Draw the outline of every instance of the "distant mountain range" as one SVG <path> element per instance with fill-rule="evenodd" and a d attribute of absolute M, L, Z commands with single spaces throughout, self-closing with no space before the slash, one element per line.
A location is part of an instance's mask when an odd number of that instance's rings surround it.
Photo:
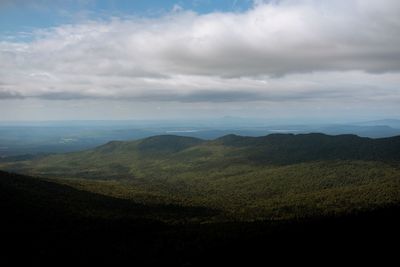
<path fill-rule="evenodd" d="M 387 126 L 393 128 L 400 129 L 400 120 L 396 119 L 384 119 L 382 120 L 377 120 L 361 122 L 355 123 L 355 125 L 368 126 Z"/>
<path fill-rule="evenodd" d="M 377 138 L 390 137 L 400 135 L 400 121 L 394 119 L 352 123 L 348 124 L 327 123 L 323 124 L 296 124 L 272 123 L 259 119 L 251 119 L 227 117 L 222 119 L 191 121 L 85 121 L 50 122 L 0 123 L 0 158 L 5 157 L 32 154 L 62 153 L 82 150 L 95 147 L 110 141 L 117 140 L 121 141 L 136 140 L 152 136 L 170 134 L 193 137 L 210 140 L 230 134 L 245 136 L 263 136 L 275 133 L 321 133 L 333 135 L 348 134 L 354 134 L 364 137 Z"/>

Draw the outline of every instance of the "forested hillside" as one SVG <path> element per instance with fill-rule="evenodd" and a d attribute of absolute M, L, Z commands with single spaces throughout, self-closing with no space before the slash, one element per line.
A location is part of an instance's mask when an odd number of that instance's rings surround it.
<path fill-rule="evenodd" d="M 335 256 L 331 261 L 341 262 L 350 258 L 360 261 L 378 259 L 380 263 L 390 259 L 397 253 L 395 244 L 399 237 L 399 205 L 394 205 L 342 216 L 274 221 L 268 220 L 253 222 L 211 222 L 221 211 L 195 207 L 186 207 L 174 205 L 145 205 L 132 201 L 96 194 L 42 179 L 0 172 L 0 209 L 1 213 L 0 232 L 4 246 L 0 253 L 3 262 L 15 264 L 28 262 L 41 264 L 54 262 L 96 264 L 119 264 L 133 263 L 142 266 L 167 265 L 174 266 L 235 265 L 258 264 L 265 261 L 286 263 L 294 260 L 298 262 L 314 262 L 321 257 L 330 258 L 333 252 Z"/>
<path fill-rule="evenodd" d="M 331 136 L 320 134 L 309 134 L 295 135 L 274 134 L 263 137 L 245 137 L 230 135 L 210 141 L 188 137 L 170 136 L 157 136 L 130 142 L 113 141 L 94 149 L 73 153 L 45 156 L 40 158 L 1 163 L 0 167 L 5 170 L 55 179 L 60 183 L 101 194 L 147 204 L 170 204 L 196 207 L 200 206 L 224 211 L 213 219 L 222 221 L 305 218 L 309 217 L 346 214 L 374 209 L 398 203 L 400 199 L 400 137 L 377 139 L 361 138 L 353 135 Z"/>

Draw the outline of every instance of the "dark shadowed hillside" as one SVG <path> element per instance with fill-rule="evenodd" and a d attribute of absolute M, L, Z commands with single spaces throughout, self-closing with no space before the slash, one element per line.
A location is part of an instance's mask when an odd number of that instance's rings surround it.
<path fill-rule="evenodd" d="M 336 261 L 356 259 L 366 253 L 370 254 L 369 259 L 386 255 L 382 262 L 391 258 L 395 250 L 395 242 L 399 237 L 399 227 L 400 220 L 398 206 L 389 206 L 345 216 L 310 218 L 303 220 L 210 223 L 198 224 L 217 213 L 211 210 L 172 206 L 149 206 L 95 194 L 35 178 L 0 172 L 0 209 L 2 217 L 0 232 L 4 246 L 1 252 L 3 262 L 17 263 L 23 261 L 42 263 L 64 260 L 62 262 L 105 263 L 112 264 L 130 262 L 141 265 L 201 266 L 213 264 L 254 264 L 262 260 L 287 262 L 296 259 L 296 262 L 311 261 L 310 253 L 328 257 L 334 252 Z"/>

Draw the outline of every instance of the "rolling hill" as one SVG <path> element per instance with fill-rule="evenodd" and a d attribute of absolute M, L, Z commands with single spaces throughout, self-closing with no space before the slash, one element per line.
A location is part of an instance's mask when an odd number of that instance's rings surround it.
<path fill-rule="evenodd" d="M 114 141 L 93 149 L 71 153 L 46 156 L 35 159 L 1 163 L 0 168 L 9 171 L 50 178 L 59 178 L 58 182 L 80 189 L 117 198 L 133 200 L 139 203 L 168 204 L 191 206 L 201 206 L 224 211 L 215 219 L 220 221 L 241 220 L 286 219 L 345 214 L 374 209 L 398 203 L 400 199 L 400 137 L 376 139 L 364 138 L 353 135 L 332 136 L 321 134 L 273 134 L 262 137 L 246 137 L 229 135 L 209 141 L 194 138 L 169 135 L 152 137 L 130 142 Z"/>

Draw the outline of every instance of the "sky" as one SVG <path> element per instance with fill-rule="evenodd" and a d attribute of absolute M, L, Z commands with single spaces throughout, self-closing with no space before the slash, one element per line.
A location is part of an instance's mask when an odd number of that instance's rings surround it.
<path fill-rule="evenodd" d="M 216 118 L 226 116 L 271 119 L 284 122 L 338 122 L 393 118 L 400 118 L 400 0 L 255 0 L 192 0 L 188 1 L 156 0 L 115 1 L 95 0 L 13 0 L 0 0 L 0 120 L 81 120 L 174 119 Z"/>

